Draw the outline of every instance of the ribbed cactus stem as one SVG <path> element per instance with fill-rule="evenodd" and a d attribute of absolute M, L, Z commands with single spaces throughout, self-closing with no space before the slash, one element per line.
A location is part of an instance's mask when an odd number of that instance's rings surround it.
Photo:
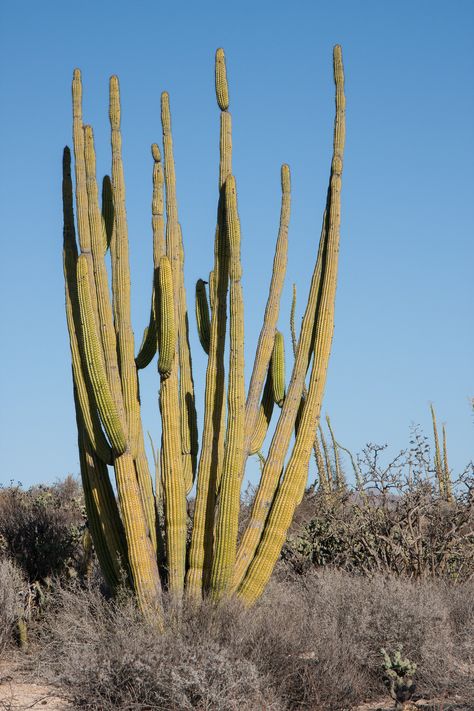
<path fill-rule="evenodd" d="M 224 393 L 225 377 L 224 360 L 227 308 L 228 270 L 228 258 L 225 229 L 225 198 L 223 186 L 232 169 L 232 127 L 230 113 L 221 110 L 220 125 L 219 197 L 214 245 L 214 268 L 210 275 L 210 301 L 212 310 L 208 364 L 206 374 L 204 420 L 201 450 L 198 468 L 196 498 L 187 577 L 187 589 L 189 597 L 194 600 L 199 599 L 208 583 L 213 557 L 214 523 L 216 493 L 219 489 L 222 470 L 225 427 L 225 406 Z"/>
<path fill-rule="evenodd" d="M 120 417 L 123 431 L 127 433 L 127 424 L 125 416 L 117 357 L 117 345 L 108 282 L 108 277 L 104 257 L 104 240 L 101 215 L 98 200 L 98 191 L 96 179 L 96 164 L 93 132 L 91 126 L 84 126 L 84 153 L 87 184 L 88 210 L 96 296 L 98 321 L 101 325 L 100 332 L 104 362 L 108 382 L 117 412 Z"/>
<path fill-rule="evenodd" d="M 135 360 L 137 369 L 143 369 L 151 362 L 157 350 L 158 339 L 157 326 L 157 316 L 156 303 L 158 291 L 156 285 L 160 258 L 165 254 L 166 249 L 165 240 L 164 207 L 163 189 L 164 183 L 163 170 L 161 160 L 161 154 L 158 146 L 155 142 L 151 147 L 154 164 L 153 169 L 152 221 L 153 239 L 153 260 L 154 270 L 149 325 L 145 330 L 143 339 L 137 356 Z"/>
<path fill-rule="evenodd" d="M 324 462 L 321 450 L 321 446 L 319 440 L 318 433 L 316 430 L 313 446 L 314 455 L 318 471 L 319 483 L 319 487 L 323 492 L 327 493 L 330 489 L 330 485 L 328 481 L 326 468 Z"/>
<path fill-rule="evenodd" d="M 113 236 L 115 220 L 114 219 L 113 194 L 110 176 L 105 175 L 102 182 L 102 195 L 101 208 L 103 228 L 104 238 L 104 252 L 106 252 L 110 246 Z"/>
<path fill-rule="evenodd" d="M 337 45 L 334 49 L 334 76 L 336 88 L 336 109 L 329 195 L 329 207 L 324 265 L 320 296 L 315 322 L 314 356 L 307 399 L 303 411 L 301 423 L 292 453 L 282 479 L 273 499 L 258 546 L 237 593 L 247 603 L 252 603 L 260 596 L 270 576 L 279 555 L 301 491 L 302 483 L 307 476 L 311 447 L 314 440 L 316 424 L 319 418 L 334 327 L 334 310 L 339 249 L 340 215 L 340 198 L 345 136 L 345 111 L 344 80 L 341 48 Z M 301 341 L 304 331 L 304 321 L 296 360 L 302 352 Z"/>
<path fill-rule="evenodd" d="M 82 340 L 81 323 L 77 286 L 77 274 L 76 270 L 77 256 L 77 248 L 75 234 L 73 209 L 70 149 L 66 147 L 63 154 L 63 180 L 62 187 L 64 228 L 63 229 L 63 265 L 65 281 L 65 290 L 66 314 L 70 343 L 73 376 L 73 380 L 77 394 L 77 407 L 80 411 L 82 420 L 92 447 L 100 459 L 107 464 L 112 464 L 112 450 L 103 432 L 95 404 L 92 385 L 88 373 L 85 361 L 84 345 Z"/>
<path fill-rule="evenodd" d="M 228 86 L 226 72 L 226 66 L 224 50 L 222 48 L 218 48 L 216 52 L 215 65 L 215 85 L 217 102 L 221 111 L 227 111 L 229 104 Z"/>
<path fill-rule="evenodd" d="M 134 337 L 131 324 L 129 252 L 127 219 L 125 204 L 125 187 L 122 158 L 122 141 L 120 127 L 121 118 L 119 84 L 117 76 L 111 76 L 109 84 L 109 115 L 111 131 L 112 163 L 112 180 L 115 215 L 115 234 L 111 244 L 112 278 L 115 328 L 116 330 L 124 407 L 128 426 L 131 453 L 136 454 L 141 429 L 140 410 L 138 395 L 138 378 L 135 364 Z"/>
<path fill-rule="evenodd" d="M 196 320 L 199 339 L 205 353 L 209 354 L 210 332 L 210 322 L 209 307 L 206 290 L 206 282 L 199 278 L 196 283 L 195 296 L 195 302 Z"/>
<path fill-rule="evenodd" d="M 273 394 L 275 402 L 279 407 L 282 407 L 285 396 L 285 362 L 284 339 L 283 334 L 277 330 L 275 336 L 274 346 L 271 361 L 271 366 L 273 390 Z"/>
<path fill-rule="evenodd" d="M 162 256 L 159 265 L 159 275 L 158 304 L 159 313 L 158 320 L 158 337 L 159 351 L 158 370 L 163 379 L 169 378 L 175 357 L 176 351 L 175 313 L 173 299 L 173 279 L 171 265 L 167 256 Z"/>
<path fill-rule="evenodd" d="M 242 580 L 257 548 L 262 530 L 277 487 L 300 405 L 313 334 L 315 314 L 319 300 L 321 281 L 323 257 L 326 250 L 327 235 L 325 214 L 323 224 L 316 263 L 313 273 L 308 299 L 303 319 L 293 370 L 283 406 L 272 439 L 261 478 L 252 506 L 250 518 L 239 545 L 231 589 L 236 589 Z"/>
<path fill-rule="evenodd" d="M 256 426 L 256 421 L 260 416 L 259 402 L 265 377 L 273 351 L 276 326 L 279 313 L 280 301 L 286 272 L 288 245 L 288 238 L 291 198 L 291 179 L 289 165 L 283 164 L 281 168 L 281 204 L 279 230 L 274 255 L 272 274 L 262 328 L 260 334 L 246 402 L 246 426 L 244 448 L 244 456 L 242 464 L 241 478 L 243 478 L 246 457 L 249 452 L 250 441 Z"/>
<path fill-rule="evenodd" d="M 85 255 L 79 255 L 77 265 L 78 294 L 82 324 L 83 328 L 82 335 L 88 372 L 93 388 L 97 406 L 104 428 L 116 454 L 121 454 L 126 451 L 128 444 L 127 436 L 123 429 L 121 418 L 117 410 L 108 382 L 103 360 L 99 338 L 96 329 L 92 308 L 89 284 L 88 263 Z"/>
<path fill-rule="evenodd" d="M 272 379 L 271 366 L 268 371 L 261 402 L 254 430 L 250 442 L 249 454 L 252 455 L 258 453 L 263 445 L 271 419 L 275 403 Z"/>
<path fill-rule="evenodd" d="M 233 176 L 228 176 L 225 186 L 225 203 L 226 225 L 229 249 L 230 307 L 230 344 L 228 398 L 228 415 L 223 470 L 220 487 L 219 503 L 216 527 L 214 555 L 211 576 L 211 588 L 213 597 L 218 598 L 225 592 L 231 576 L 236 554 L 240 493 L 240 470 L 243 453 L 245 418 L 244 345 L 244 322 L 242 289 L 241 282 L 242 270 L 240 258 L 240 225 L 237 208 L 237 201 L 235 180 Z"/>

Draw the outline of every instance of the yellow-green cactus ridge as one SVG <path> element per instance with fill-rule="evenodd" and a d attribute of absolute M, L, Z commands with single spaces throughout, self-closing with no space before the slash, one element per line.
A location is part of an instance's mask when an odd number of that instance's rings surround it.
<path fill-rule="evenodd" d="M 308 430 L 313 440 L 322 395 L 333 330 L 333 318 L 336 282 L 340 219 L 340 197 L 343 153 L 345 137 L 345 110 L 344 81 L 341 50 L 337 45 L 334 50 L 334 76 L 336 88 L 336 110 L 328 202 L 317 259 L 301 330 L 292 376 L 262 474 L 260 485 L 253 503 L 250 519 L 239 547 L 232 584 L 234 590 L 239 586 L 239 593 L 248 603 L 258 597 L 276 562 L 275 553 L 282 536 L 286 535 L 288 514 L 294 510 L 298 493 L 301 489 L 301 478 L 306 477 L 311 447 L 305 449 Z M 314 352 L 311 384 L 294 448 L 281 483 L 280 476 L 301 396 L 312 343 Z"/>
<path fill-rule="evenodd" d="M 274 407 L 275 400 L 274 399 L 272 378 L 271 371 L 269 367 L 258 414 L 255 425 L 254 431 L 250 440 L 249 453 L 251 455 L 256 454 L 260 451 L 265 439 L 271 419 Z"/>
<path fill-rule="evenodd" d="M 228 84 L 227 82 L 226 67 L 225 54 L 223 48 L 218 48 L 216 52 L 215 63 L 215 86 L 217 102 L 221 111 L 227 111 L 229 104 Z"/>
<path fill-rule="evenodd" d="M 173 280 L 171 266 L 167 255 L 160 258 L 159 273 L 159 316 L 158 320 L 159 324 L 158 335 L 159 351 L 158 370 L 161 376 L 165 379 L 169 377 L 175 357 L 176 349 L 176 341 L 175 318 L 173 298 Z"/>
<path fill-rule="evenodd" d="M 122 395 L 120 375 L 117 357 L 117 344 L 108 284 L 108 276 L 104 259 L 104 252 L 102 222 L 98 199 L 98 191 L 96 179 L 96 164 L 93 134 L 91 126 L 84 126 L 84 151 L 87 186 L 89 223 L 96 293 L 98 321 L 101 325 L 100 334 L 107 378 L 116 409 L 120 417 L 123 430 L 127 432 L 127 426 Z"/>
<path fill-rule="evenodd" d="M 154 273 L 149 323 L 145 330 L 143 340 L 135 361 L 137 369 L 142 369 L 148 366 L 157 351 L 158 342 L 156 301 L 158 297 L 158 290 L 157 285 L 159 261 L 166 251 L 165 238 L 164 203 L 163 195 L 164 177 L 160 151 L 158 146 L 155 142 L 151 147 L 152 156 L 154 161 L 153 168 L 152 222 L 153 238 L 153 255 Z"/>
<path fill-rule="evenodd" d="M 326 257 L 320 296 L 315 322 L 314 356 L 308 392 L 296 441 L 279 487 L 276 492 L 256 551 L 238 591 L 239 597 L 247 603 L 253 603 L 261 594 L 276 564 L 297 504 L 302 480 L 306 480 L 312 443 L 314 439 L 316 423 L 319 419 L 333 332 L 340 229 L 340 199 L 345 137 L 345 109 L 344 80 L 341 48 L 337 45 L 334 49 L 334 76 L 336 88 L 336 108 L 329 194 L 330 194 L 326 243 Z"/>
<path fill-rule="evenodd" d="M 210 333 L 210 322 L 209 307 L 206 290 L 206 282 L 199 278 L 196 283 L 195 294 L 195 304 L 196 320 L 199 339 L 205 353 L 209 355 Z"/>
<path fill-rule="evenodd" d="M 111 244 L 112 284 L 115 330 L 116 328 L 124 408 L 127 420 L 131 452 L 136 454 L 141 426 L 138 392 L 138 378 L 135 364 L 134 337 L 131 325 L 130 298 L 130 279 L 128 233 L 125 199 L 125 187 L 122 158 L 122 141 L 120 127 L 120 98 L 118 77 L 112 76 L 109 83 L 109 115 L 111 131 L 113 200 L 115 213 L 115 234 Z"/>
<path fill-rule="evenodd" d="M 63 154 L 63 181 L 62 186 L 63 208 L 63 265 L 65 281 L 65 296 L 67 325 L 69 334 L 73 376 L 73 380 L 77 394 L 76 404 L 80 411 L 82 421 L 93 449 L 101 460 L 107 464 L 112 464 L 112 450 L 103 432 L 102 427 L 95 404 L 92 387 L 84 361 L 85 356 L 82 340 L 80 314 L 77 287 L 77 275 L 76 271 L 77 251 L 74 222 L 71 171 L 70 165 L 71 161 L 70 150 L 66 147 Z"/>
<path fill-rule="evenodd" d="M 265 378 L 273 351 L 276 326 L 279 313 L 280 302 L 286 271 L 288 247 L 288 236 L 291 201 L 291 181 L 290 170 L 288 164 L 283 164 L 281 168 L 281 203 L 279 229 L 274 256 L 272 274 L 262 328 L 260 333 L 246 403 L 246 423 L 244 449 L 244 456 L 242 464 L 241 479 L 243 478 L 246 457 L 250 452 L 250 441 L 256 427 L 256 421 L 260 415 L 260 399 Z"/>
<path fill-rule="evenodd" d="M 445 495 L 445 485 L 439 440 L 435 411 L 433 406 L 431 403 L 430 407 L 432 419 L 434 442 L 435 449 L 434 458 L 434 464 L 436 477 L 438 482 L 439 492 L 443 498 Z"/>
<path fill-rule="evenodd" d="M 197 475 L 196 498 L 187 577 L 187 590 L 190 598 L 199 599 L 208 583 L 211 569 L 213 552 L 215 503 L 222 473 L 225 427 L 225 401 L 224 397 L 225 377 L 224 357 L 227 313 L 228 257 L 225 229 L 224 200 L 224 184 L 232 169 L 232 127 L 230 113 L 221 110 L 219 146 L 219 196 L 214 244 L 214 266 L 209 278 L 211 315 L 209 353 L 206 376 L 203 432 Z"/>
<path fill-rule="evenodd" d="M 245 419 L 244 344 L 244 325 L 243 302 L 241 280 L 242 272 L 240 256 L 240 222 L 238 217 L 235 178 L 231 174 L 225 182 L 225 203 L 226 225 L 229 248 L 230 310 L 230 343 L 228 397 L 228 413 L 225 452 L 219 494 L 219 504 L 216 525 L 214 555 L 211 576 L 211 590 L 214 597 L 219 598 L 226 590 L 231 577 L 236 553 L 240 491 L 240 471 L 243 454 Z"/>
<path fill-rule="evenodd" d="M 273 390 L 273 394 L 275 402 L 279 407 L 282 407 L 285 396 L 285 362 L 284 339 L 283 334 L 277 330 L 275 336 L 274 346 L 271 361 L 271 366 Z"/>
<path fill-rule="evenodd" d="M 125 452 L 128 444 L 126 434 L 122 427 L 121 419 L 116 409 L 113 397 L 108 382 L 92 310 L 89 286 L 88 264 L 84 255 L 79 255 L 77 265 L 78 294 L 82 325 L 82 335 L 85 351 L 86 360 L 89 376 L 92 383 L 97 407 L 105 430 L 115 452 L 120 455 Z"/>

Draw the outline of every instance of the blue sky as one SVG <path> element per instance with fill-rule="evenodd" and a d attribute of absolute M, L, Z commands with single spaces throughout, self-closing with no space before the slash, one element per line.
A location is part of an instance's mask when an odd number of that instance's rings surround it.
<path fill-rule="evenodd" d="M 62 270 L 61 155 L 64 144 L 71 144 L 70 84 L 74 66 L 83 71 L 85 119 L 95 127 L 99 176 L 110 170 L 106 90 L 110 73 L 117 73 L 121 80 L 124 154 L 131 253 L 133 324 L 138 342 L 148 317 L 151 271 L 151 143 L 160 139 L 159 92 L 170 91 L 180 214 L 186 249 L 186 281 L 191 311 L 195 280 L 211 269 L 217 191 L 218 117 L 213 85 L 214 49 L 226 48 L 234 129 L 234 169 L 239 193 L 246 306 L 246 359 L 250 364 L 265 303 L 279 215 L 279 165 L 288 161 L 292 170 L 293 203 L 288 270 L 279 326 L 287 332 L 292 282 L 297 282 L 301 315 L 319 232 L 329 169 L 334 100 L 331 66 L 332 45 L 342 43 L 346 73 L 347 135 L 343 193 L 340 265 L 335 332 L 324 407 L 342 444 L 358 452 L 366 442 L 389 443 L 392 454 L 408 444 L 410 423 L 420 423 L 430 435 L 429 402 L 435 403 L 439 421 L 447 423 L 450 463 L 458 472 L 473 456 L 473 305 L 474 213 L 473 146 L 474 4 L 469 0 L 359 1 L 237 2 L 89 2 L 78 4 L 54 2 L 1 3 L 0 16 L 1 165 L 0 172 L 2 258 L 0 264 L 2 354 L 0 427 L 2 454 L 0 481 L 19 480 L 25 484 L 54 480 L 78 469 Z M 158 433 L 157 376 L 154 364 L 142 376 L 144 428 Z M 202 402 L 205 360 L 197 340 L 191 312 L 196 384 Z"/>

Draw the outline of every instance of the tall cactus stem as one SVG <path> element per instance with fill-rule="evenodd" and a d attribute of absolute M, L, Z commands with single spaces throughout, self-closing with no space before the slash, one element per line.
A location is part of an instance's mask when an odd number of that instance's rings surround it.
<path fill-rule="evenodd" d="M 341 48 L 337 45 L 334 49 L 334 76 L 336 88 L 336 108 L 327 218 L 327 230 L 323 241 L 324 259 L 321 263 L 320 287 L 316 315 L 313 323 L 309 320 L 305 325 L 306 313 L 303 321 L 295 364 L 303 358 L 308 362 L 309 351 L 303 345 L 303 338 L 308 336 L 309 326 L 316 336 L 313 340 L 314 356 L 308 396 L 303 411 L 301 423 L 292 453 L 280 484 L 272 477 L 263 498 L 260 493 L 272 452 L 272 446 L 277 438 L 275 433 L 245 536 L 249 530 L 254 540 L 250 549 L 247 542 L 241 544 L 241 568 L 236 562 L 236 573 L 245 570 L 245 578 L 239 588 L 239 595 L 247 602 L 252 602 L 259 597 L 272 571 L 282 547 L 297 501 L 298 494 L 301 490 L 301 478 L 306 479 L 310 454 L 320 410 L 334 327 L 334 311 L 339 245 L 340 219 L 340 197 L 345 135 L 345 111 L 344 80 Z M 292 403 L 295 411 L 291 424 L 292 428 L 301 396 L 304 378 L 304 373 L 298 388 L 298 392 Z M 282 421 L 286 404 L 290 399 L 291 381 L 277 427 Z M 262 523 L 266 524 L 262 533 Z M 234 573 L 234 585 L 237 577 Z"/>
<path fill-rule="evenodd" d="M 141 428 L 137 370 L 135 365 L 134 338 L 131 323 L 130 294 L 130 279 L 128 231 L 125 203 L 125 187 L 122 158 L 122 141 L 120 127 L 121 120 L 119 83 L 117 76 L 111 76 L 109 84 L 109 115 L 111 131 L 112 163 L 112 179 L 115 216 L 115 234 L 111 244 L 112 278 L 112 288 L 114 304 L 114 315 L 118 349 L 124 407 L 127 421 L 131 451 L 133 456 L 137 452 L 139 433 Z"/>
<path fill-rule="evenodd" d="M 240 493 L 240 470 L 243 453 L 245 418 L 244 345 L 244 322 L 242 289 L 241 282 L 242 270 L 240 256 L 240 224 L 238 215 L 235 179 L 232 175 L 227 178 L 225 185 L 225 201 L 226 229 L 229 247 L 230 311 L 230 344 L 228 398 L 228 415 L 223 470 L 220 487 L 214 554 L 211 576 L 211 587 L 213 598 L 219 598 L 224 594 L 231 576 L 236 554 Z"/>
<path fill-rule="evenodd" d="M 63 181 L 62 186 L 63 208 L 63 265 L 65 281 L 65 292 L 66 314 L 70 343 L 73 376 L 73 380 L 77 393 L 77 407 L 80 411 L 82 420 L 92 447 L 99 458 L 107 464 L 112 464 L 112 450 L 102 430 L 102 426 L 95 405 L 92 384 L 89 377 L 85 361 L 84 345 L 82 341 L 80 312 L 77 288 L 77 278 L 76 265 L 78 256 L 75 235 L 72 193 L 71 166 L 71 157 L 69 148 L 65 147 L 63 155 Z"/>

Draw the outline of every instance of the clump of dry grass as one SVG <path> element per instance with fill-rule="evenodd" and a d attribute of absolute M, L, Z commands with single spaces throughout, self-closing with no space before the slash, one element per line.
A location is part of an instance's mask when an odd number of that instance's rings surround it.
<path fill-rule="evenodd" d="M 417 678 L 418 692 L 428 697 L 439 693 L 464 695 L 468 699 L 473 692 L 466 650 L 473 649 L 471 607 L 465 601 L 474 591 L 472 582 L 457 586 L 456 590 L 437 581 L 411 581 L 393 576 L 356 577 L 346 573 L 328 572 L 273 582 L 257 607 L 248 610 L 229 600 L 217 608 L 207 601 L 198 608 L 185 608 L 179 616 L 169 608 L 166 632 L 159 636 L 143 622 L 130 597 L 107 603 L 97 591 L 77 587 L 58 590 L 44 621 L 39 654 L 40 673 L 67 688 L 76 709 L 162 709 L 166 711 L 196 709 L 211 711 L 303 709 L 341 711 L 365 700 L 383 697 L 386 691 L 383 683 L 380 648 L 400 650 L 418 665 Z"/>

